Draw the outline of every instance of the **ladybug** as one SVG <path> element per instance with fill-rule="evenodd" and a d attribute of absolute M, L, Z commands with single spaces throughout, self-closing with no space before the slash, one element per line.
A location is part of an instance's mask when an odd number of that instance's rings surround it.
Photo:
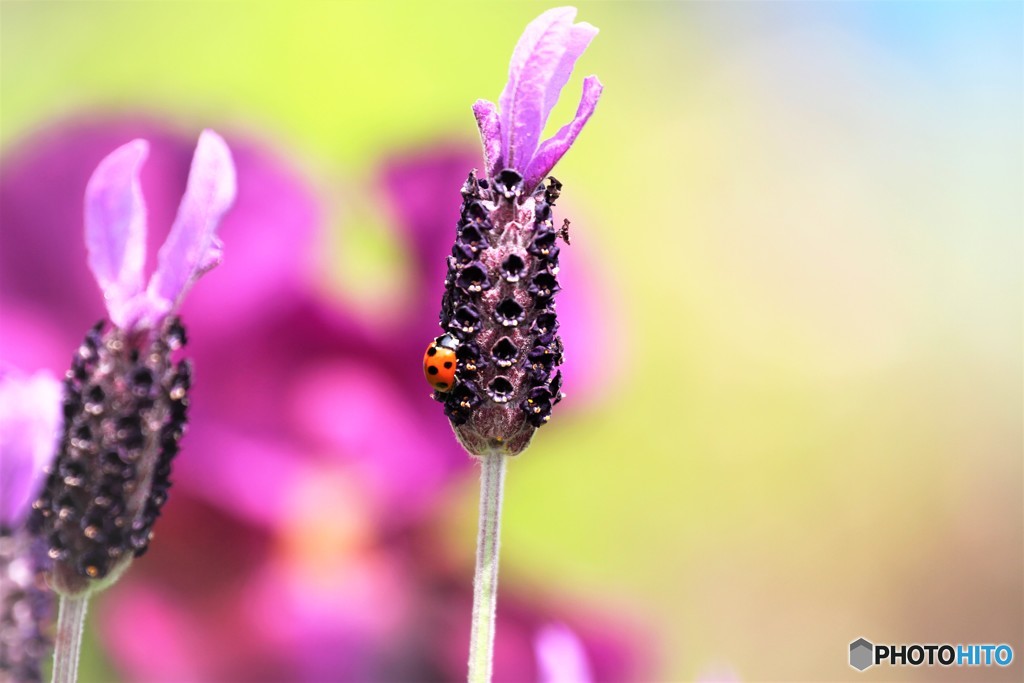
<path fill-rule="evenodd" d="M 457 367 L 456 351 L 459 343 L 455 337 L 449 334 L 444 334 L 434 339 L 428 346 L 425 353 L 423 363 L 424 375 L 433 388 L 440 392 L 447 392 L 451 390 L 455 382 L 455 375 Z"/>

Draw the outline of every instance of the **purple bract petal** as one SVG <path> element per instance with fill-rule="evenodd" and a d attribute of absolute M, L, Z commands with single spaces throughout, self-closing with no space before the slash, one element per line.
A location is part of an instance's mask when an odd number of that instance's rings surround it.
<path fill-rule="evenodd" d="M 176 218 L 167 239 L 159 252 L 157 269 L 149 285 L 148 294 L 153 306 L 148 323 L 152 325 L 177 306 L 184 294 L 196 279 L 220 261 L 221 245 L 215 234 L 221 218 L 234 202 L 236 191 L 236 174 L 230 151 L 222 138 L 211 130 L 205 130 L 200 136 L 190 171 L 187 187 Z"/>
<path fill-rule="evenodd" d="M 563 45 L 565 50 L 560 61 L 550 71 L 549 78 L 543 100 L 542 125 L 546 123 L 553 108 L 557 102 L 562 90 L 568 81 L 576 62 L 582 55 L 598 32 L 597 28 L 586 22 L 569 26 Z"/>
<path fill-rule="evenodd" d="M 548 10 L 528 25 L 515 48 L 510 65 L 509 79 L 499 99 L 501 133 L 503 137 L 503 154 L 505 166 L 525 173 L 536 151 L 547 119 L 571 73 L 574 64 L 596 34 L 597 29 L 586 23 L 572 25 L 577 11 L 571 6 Z"/>
<path fill-rule="evenodd" d="M 561 128 L 556 135 L 541 144 L 524 174 L 524 185 L 529 188 L 533 187 L 547 175 L 572 145 L 585 124 L 593 113 L 604 87 L 596 76 L 589 76 L 584 81 L 582 98 L 573 120 Z"/>
<path fill-rule="evenodd" d="M 508 80 L 499 98 L 505 162 L 509 168 L 526 167 L 537 145 L 544 125 L 542 112 L 548 83 L 551 74 L 560 62 L 565 52 L 564 44 L 571 23 L 576 14 L 575 8 L 561 7 L 546 11 L 528 25 L 516 45 L 510 64 Z"/>
<path fill-rule="evenodd" d="M 85 195 L 85 236 L 89 265 L 102 291 L 111 320 L 121 328 L 130 327 L 136 320 L 135 298 L 143 288 L 143 270 L 145 262 L 146 210 L 139 182 L 139 172 L 148 154 L 148 142 L 138 139 L 120 147 L 103 159 L 90 178 Z"/>
<path fill-rule="evenodd" d="M 491 177 L 501 170 L 503 165 L 501 125 L 496 105 L 486 100 L 480 99 L 472 106 L 480 132 L 484 153 L 487 175 Z"/>
<path fill-rule="evenodd" d="M 60 431 L 62 396 L 61 384 L 47 372 L 40 372 L 27 378 L 11 373 L 0 374 L 0 526 L 12 528 L 20 524 L 29 510 L 42 485 L 45 470 L 55 455 Z"/>

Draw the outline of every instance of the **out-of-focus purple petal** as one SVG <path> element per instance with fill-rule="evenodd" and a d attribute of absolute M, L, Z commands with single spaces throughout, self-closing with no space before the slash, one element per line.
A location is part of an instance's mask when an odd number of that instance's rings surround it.
<path fill-rule="evenodd" d="M 500 117 L 505 166 L 524 172 L 535 152 L 546 120 L 546 112 L 551 110 L 545 102 L 551 80 L 566 53 L 568 38 L 577 10 L 571 6 L 547 10 L 528 25 L 517 43 L 510 63 L 509 78 L 499 98 Z"/>
<path fill-rule="evenodd" d="M 541 679 L 541 664 L 537 657 L 537 633 L 552 622 L 564 623 L 573 632 L 586 656 L 588 669 L 593 681 L 614 681 L 618 683 L 654 680 L 650 671 L 651 653 L 646 650 L 651 640 L 628 614 L 605 615 L 580 611 L 577 607 L 559 605 L 557 600 L 534 597 L 529 600 L 513 586 L 506 586 L 497 615 L 494 646 L 493 679 L 494 683 L 516 683 Z M 442 680 L 455 680 L 465 673 L 465 639 L 469 638 L 471 594 L 460 582 L 460 578 L 453 578 L 451 585 L 442 584 L 445 588 L 433 587 L 438 598 L 431 608 L 438 611 L 426 622 L 446 624 L 426 644 L 432 655 L 441 661 L 443 674 L 437 677 Z"/>
<path fill-rule="evenodd" d="M 288 502 L 287 495 L 294 483 L 305 471 L 304 459 L 291 443 L 274 443 L 268 438 L 252 438 L 231 430 L 221 429 L 195 421 L 187 437 L 188 456 L 179 458 L 175 465 L 175 477 L 182 488 L 230 514 L 260 527 L 274 527 L 284 513 Z"/>
<path fill-rule="evenodd" d="M 565 360 L 560 368 L 563 374 L 566 399 L 560 407 L 575 413 L 591 404 L 604 401 L 624 377 L 630 374 L 629 359 L 623 358 L 620 363 L 610 364 L 602 362 L 600 345 L 592 343 L 594 339 L 606 339 L 617 329 L 628 329 L 627 306 L 621 299 L 620 283 L 601 273 L 602 259 L 589 248 L 589 240 L 573 238 L 571 246 L 563 247 L 560 253 L 559 281 L 562 287 L 558 301 L 559 330 L 566 348 Z M 559 205 L 560 215 L 573 216 L 572 230 L 576 225 L 587 226 L 586 216 L 571 204 Z M 586 233 L 586 227 L 580 227 L 580 234 Z"/>
<path fill-rule="evenodd" d="M 529 189 L 536 186 L 553 168 L 572 145 L 585 124 L 593 113 L 604 87 L 596 76 L 589 76 L 584 80 L 582 98 L 573 120 L 564 126 L 551 138 L 541 144 L 524 174 L 524 186 Z"/>
<path fill-rule="evenodd" d="M 502 167 L 503 162 L 502 151 L 502 136 L 500 120 L 496 105 L 488 100 L 479 99 L 473 106 L 473 110 L 480 133 L 484 154 L 487 176 L 494 176 Z"/>
<path fill-rule="evenodd" d="M 109 601 L 105 599 L 100 609 L 99 627 L 123 674 L 132 680 L 142 683 L 160 680 L 201 680 L 200 673 L 210 667 L 204 655 L 210 650 L 204 647 L 203 635 L 199 634 L 180 601 L 156 588 L 124 582 Z"/>
<path fill-rule="evenodd" d="M 553 623 L 542 627 L 536 636 L 534 644 L 538 665 L 538 670 L 540 683 L 591 683 L 593 677 L 585 649 L 579 637 L 568 627 L 563 624 Z"/>
<path fill-rule="evenodd" d="M 11 528 L 18 526 L 24 519 L 40 489 L 46 469 L 56 452 L 61 424 L 61 410 L 62 392 L 60 383 L 48 373 L 41 371 L 30 377 L 22 377 L 12 372 L 0 373 L 0 526 Z"/>
<path fill-rule="evenodd" d="M 463 469 L 462 464 L 444 444 L 445 433 L 438 434 L 432 426 L 432 420 L 414 407 L 420 395 L 388 376 L 384 368 L 367 363 L 362 359 L 353 358 L 315 365 L 295 378 L 289 403 L 293 412 L 293 422 L 304 429 L 309 436 L 325 446 L 325 451 L 334 454 L 362 482 L 366 493 L 389 519 L 407 519 L 418 515 L 438 498 L 452 474 Z"/>
<path fill-rule="evenodd" d="M 89 266 L 102 291 L 111 320 L 120 327 L 128 328 L 135 322 L 134 299 L 142 290 L 146 237 L 146 209 L 140 186 L 139 175 L 141 167 L 148 155 L 149 145 L 145 140 L 137 139 L 118 148 L 101 161 L 88 182 L 85 197 L 85 237 Z"/>
<path fill-rule="evenodd" d="M 166 307 L 164 311 L 155 314 L 149 323 L 154 325 L 160 316 L 175 308 L 184 294 L 195 279 L 220 261 L 220 246 L 216 239 L 215 232 L 224 214 L 233 204 L 237 188 L 235 167 L 229 150 L 223 139 L 211 130 L 204 130 L 200 136 L 191 167 L 187 186 L 176 219 L 166 240 L 159 253 L 157 269 L 149 285 L 148 294 L 155 306 Z"/>

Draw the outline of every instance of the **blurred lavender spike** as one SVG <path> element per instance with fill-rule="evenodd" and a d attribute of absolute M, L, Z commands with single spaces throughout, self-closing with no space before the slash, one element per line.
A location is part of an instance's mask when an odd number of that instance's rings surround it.
<path fill-rule="evenodd" d="M 0 372 L 0 527 L 9 530 L 20 526 L 25 519 L 43 483 L 45 471 L 55 457 L 61 425 L 61 384 L 47 372 L 42 371 L 26 378 L 14 372 Z"/>
<path fill-rule="evenodd" d="M 49 653 L 50 642 L 47 625 L 52 608 L 52 594 L 42 588 L 41 574 L 46 553 L 23 525 L 56 451 L 61 422 L 61 385 L 55 378 L 43 371 L 27 377 L 12 371 L 0 371 L 0 622 L 3 632 L 0 638 L 0 673 L 3 679 L 19 683 L 35 682 L 41 679 L 42 663 Z"/>
<path fill-rule="evenodd" d="M 104 295 L 113 328 L 101 322 L 88 331 L 65 377 L 63 432 L 56 461 L 43 492 L 35 502 L 31 529 L 47 540 L 55 589 L 65 597 L 85 595 L 114 581 L 131 561 L 147 551 L 154 523 L 167 499 L 172 465 L 186 428 L 191 382 L 191 363 L 175 358 L 187 342 L 185 330 L 174 313 L 193 282 L 221 260 L 221 244 L 214 232 L 236 196 L 236 174 L 230 151 L 221 136 L 207 129 L 200 135 L 177 217 L 159 254 L 157 269 L 145 291 L 142 285 L 145 256 L 146 209 L 138 177 L 150 145 L 139 138 L 120 147 L 103 159 L 92 175 L 85 192 L 85 237 L 89 266 Z"/>

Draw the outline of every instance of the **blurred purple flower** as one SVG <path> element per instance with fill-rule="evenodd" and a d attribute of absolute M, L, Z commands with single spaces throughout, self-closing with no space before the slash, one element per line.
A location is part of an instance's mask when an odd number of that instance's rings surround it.
<path fill-rule="evenodd" d="M 41 371 L 27 377 L 14 372 L 0 369 L 0 528 L 13 529 L 21 525 L 41 487 L 45 476 L 45 468 L 49 466 L 56 452 L 61 424 L 61 385 L 49 372 Z"/>
<path fill-rule="evenodd" d="M 368 320 L 324 296 L 315 265 L 322 209 L 298 173 L 266 148 L 228 135 L 237 173 L 237 199 L 217 232 L 229 247 L 227 258 L 181 306 L 191 332 L 189 349 L 197 369 L 184 454 L 175 463 L 175 488 L 149 555 L 95 605 L 104 645 L 125 677 L 131 680 L 365 680 L 396 667 L 412 679 L 460 677 L 468 624 L 466 576 L 454 577 L 434 560 L 438 543 L 423 541 L 440 499 L 471 465 L 429 403 L 417 358 L 421 342 L 436 331 L 437 264 L 443 262 L 458 196 L 438 202 L 473 163 L 473 152 L 448 145 L 386 160 L 376 181 L 408 250 L 408 297 L 394 318 Z M 63 369 L 83 330 L 102 315 L 80 241 L 81 197 L 91 170 L 110 149 L 135 136 L 150 140 L 154 154 L 139 175 L 152 224 L 170 224 L 189 170 L 190 141 L 153 122 L 75 124 L 50 130 L 0 161 L 0 307 L 4 312 L 0 354 L 23 364 Z M 512 589 L 508 618 L 524 621 L 498 638 L 506 681 L 535 676 L 531 638 L 538 624 L 567 616 L 515 605 Z M 601 291 L 580 262 L 566 288 L 559 313 L 580 318 L 573 330 L 589 338 L 602 337 L 608 313 L 588 298 Z M 594 637 L 594 630 L 577 630 L 593 659 L 597 679 L 633 679 L 637 655 L 618 636 Z M 565 373 L 576 373 L 580 399 L 605 382 L 571 356 Z M 152 254 L 160 236 L 148 234 Z"/>
<path fill-rule="evenodd" d="M 535 646 L 541 683 L 590 683 L 593 679 L 585 649 L 578 636 L 567 626 L 555 623 L 544 625 L 536 635 Z"/>

